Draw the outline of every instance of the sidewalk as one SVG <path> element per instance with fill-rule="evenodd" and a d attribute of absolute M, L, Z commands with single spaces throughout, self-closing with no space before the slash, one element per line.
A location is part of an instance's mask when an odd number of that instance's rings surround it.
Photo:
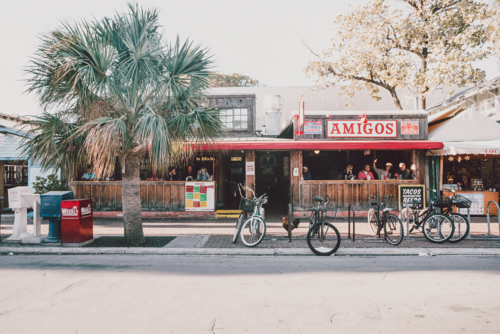
<path fill-rule="evenodd" d="M 282 221 L 278 218 L 266 220 L 267 229 L 266 238 L 255 248 L 247 248 L 240 242 L 233 244 L 232 239 L 235 223 L 235 219 L 143 219 L 144 232 L 146 236 L 172 236 L 176 238 L 163 248 L 95 248 L 91 244 L 84 248 L 68 248 L 64 247 L 16 245 L 0 243 L 0 253 L 12 252 L 17 253 L 37 253 L 41 254 L 54 253 L 86 254 L 90 253 L 137 254 L 171 254 L 214 255 L 312 255 L 305 238 L 307 232 L 308 222 L 303 220 L 298 229 L 293 231 L 293 242 L 288 241 L 287 232 L 282 226 Z M 500 255 L 500 241 L 474 240 L 465 240 L 459 243 L 435 244 L 427 241 L 420 232 L 413 232 L 410 236 L 413 240 L 404 240 L 398 247 L 393 247 L 375 237 L 370 230 L 365 218 L 358 218 L 356 225 L 356 242 L 352 242 L 352 224 L 351 228 L 351 239 L 348 239 L 348 226 L 347 219 L 339 218 L 333 222 L 340 232 L 343 240 L 337 255 L 404 255 L 441 254 L 445 253 L 466 255 L 491 254 Z M 123 219 L 96 218 L 94 222 L 94 236 L 123 236 Z M 473 217 L 471 225 L 471 236 L 484 236 L 487 232 L 486 217 Z M 12 232 L 13 218 L 2 214 L 2 238 L 7 238 Z M 492 217 L 491 233 L 498 236 L 498 221 L 496 217 Z M 42 234 L 48 234 L 48 225 L 45 221 L 42 225 Z M 30 232 L 31 226 L 29 221 L 28 232 Z"/>

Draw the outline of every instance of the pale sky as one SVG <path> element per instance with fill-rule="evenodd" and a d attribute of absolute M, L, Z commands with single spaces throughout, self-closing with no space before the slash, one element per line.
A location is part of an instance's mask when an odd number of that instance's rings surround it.
<path fill-rule="evenodd" d="M 347 12 L 350 4 L 354 6 L 366 4 L 368 0 L 258 0 L 246 1 L 224 0 L 200 1 L 202 0 L 164 1 L 147 0 L 138 2 L 144 7 L 157 7 L 161 10 L 160 19 L 167 36 L 171 38 L 179 34 L 182 39 L 189 38 L 210 48 L 217 61 L 215 70 L 225 73 L 236 72 L 246 74 L 269 86 L 297 86 L 314 85 L 312 79 L 305 78 L 303 69 L 313 57 L 301 43 L 302 39 L 318 52 L 329 47 L 331 37 L 334 35 L 334 20 L 337 15 Z M 3 1 L 0 13 L 0 99 L 2 103 L 1 113 L 24 115 L 35 115 L 41 110 L 34 96 L 23 94 L 24 88 L 22 69 L 28 65 L 28 58 L 37 49 L 39 34 L 55 28 L 61 20 L 70 20 L 85 18 L 112 16 L 114 12 L 127 10 L 127 1 L 115 0 L 47 0 L 39 1 Z M 496 59 L 491 59 L 475 65 L 487 71 L 488 80 L 499 75 Z"/>

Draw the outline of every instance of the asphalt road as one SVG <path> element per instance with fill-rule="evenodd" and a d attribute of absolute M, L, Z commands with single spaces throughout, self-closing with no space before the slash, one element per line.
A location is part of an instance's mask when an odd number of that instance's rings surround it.
<path fill-rule="evenodd" d="M 500 333 L 500 257 L 463 257 L 459 256 L 417 257 L 206 257 L 121 255 L 115 256 L 0 256 L 0 333 L 361 333 Z"/>

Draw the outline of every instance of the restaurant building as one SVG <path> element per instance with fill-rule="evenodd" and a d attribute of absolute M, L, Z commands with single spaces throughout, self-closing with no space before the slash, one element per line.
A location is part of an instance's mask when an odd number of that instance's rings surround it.
<path fill-rule="evenodd" d="M 369 197 L 376 195 L 398 194 L 398 185 L 403 184 L 429 184 L 427 149 L 442 149 L 442 143 L 428 140 L 427 112 L 421 111 L 367 111 L 365 123 L 360 118 L 364 111 L 305 111 L 299 120 L 297 111 L 289 111 L 286 116 L 282 116 L 283 98 L 278 95 L 266 96 L 263 100 L 265 115 L 257 115 L 256 94 L 214 94 L 209 97 L 209 106 L 219 109 L 228 128 L 228 136 L 216 144 L 195 148 L 199 151 L 191 160 L 173 164 L 181 173 L 180 181 L 166 181 L 166 175 L 153 175 L 146 156 L 141 167 L 141 198 L 144 217 L 189 217 L 214 216 L 218 213 L 238 209 L 239 199 L 236 184 L 243 183 L 255 190 L 257 195 L 268 194 L 269 202 L 266 206 L 266 215 L 284 216 L 287 212 L 288 203 L 292 203 L 294 216 L 306 216 L 315 205 L 314 196 L 329 195 L 332 200 L 330 206 L 345 212 L 351 203 L 359 213 L 369 210 Z M 118 175 L 115 181 L 73 181 L 69 183 L 77 198 L 93 198 L 96 216 L 116 217 L 121 214 L 121 182 Z M 374 178 L 370 180 L 343 180 L 341 174 L 349 164 L 353 166 L 353 172 L 357 176 L 367 163 L 371 167 Z M 193 182 L 184 180 L 189 163 L 195 172 L 204 167 L 212 177 L 213 181 Z M 393 164 L 392 179 L 381 179 L 373 170 L 374 159 L 381 170 L 389 162 Z M 409 179 L 394 179 L 400 163 L 404 163 L 413 176 Z M 303 166 L 310 168 L 311 180 L 303 180 Z"/>

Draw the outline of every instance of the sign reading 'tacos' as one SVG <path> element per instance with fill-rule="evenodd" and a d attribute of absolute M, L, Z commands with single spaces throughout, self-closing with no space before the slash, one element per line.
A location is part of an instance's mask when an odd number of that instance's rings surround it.
<path fill-rule="evenodd" d="M 397 138 L 397 120 L 370 120 L 366 123 L 362 123 L 358 121 L 344 120 L 327 120 L 327 136 L 330 138 L 357 138 L 361 137 L 372 138 Z"/>

